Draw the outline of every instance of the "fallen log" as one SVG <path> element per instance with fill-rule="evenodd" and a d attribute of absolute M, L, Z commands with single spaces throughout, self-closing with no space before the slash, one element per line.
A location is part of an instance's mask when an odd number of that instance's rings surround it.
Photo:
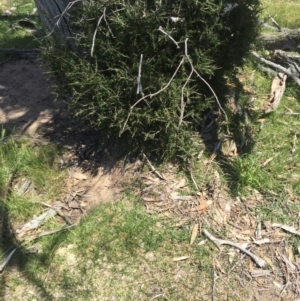
<path fill-rule="evenodd" d="M 300 28 L 296 29 L 288 29 L 284 28 L 281 32 L 271 33 L 264 33 L 260 36 L 260 40 L 265 49 L 269 50 L 273 50 L 280 49 L 286 51 L 299 51 L 300 41 Z"/>

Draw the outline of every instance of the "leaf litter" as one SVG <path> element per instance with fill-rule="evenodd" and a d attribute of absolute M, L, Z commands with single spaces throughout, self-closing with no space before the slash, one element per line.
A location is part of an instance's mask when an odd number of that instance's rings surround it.
<path fill-rule="evenodd" d="M 214 227 L 214 231 L 222 233 L 225 228 L 227 233 L 233 240 L 215 238 L 206 228 L 200 231 L 210 240 L 221 248 L 219 255 L 215 257 L 214 264 L 219 263 L 215 270 L 215 290 L 221 293 L 224 289 L 225 283 L 229 281 L 236 282 L 241 291 L 256 296 L 257 300 L 280 300 L 281 296 L 289 300 L 294 300 L 295 296 L 300 296 L 299 276 L 300 272 L 300 261 L 298 257 L 290 259 L 286 247 L 288 243 L 289 233 L 300 236 L 300 232 L 291 226 L 265 221 L 251 213 L 251 209 L 265 202 L 265 197 L 254 188 L 248 197 L 232 199 L 228 190 L 221 182 L 219 173 L 215 171 L 211 180 L 203 188 L 198 185 L 199 191 L 193 192 L 185 185 L 186 179 L 175 176 L 173 170 L 164 169 L 163 180 L 152 171 L 147 176 L 143 176 L 142 181 L 141 198 L 145 205 L 147 212 L 152 213 L 163 214 L 163 218 L 169 219 L 178 227 L 186 227 L 191 224 L 191 230 L 190 245 L 200 248 L 208 242 L 199 233 L 199 229 L 206 227 Z M 277 156 L 277 154 L 263 163 L 261 167 L 265 167 L 269 163 Z M 228 270 L 226 259 L 231 263 L 232 267 Z M 224 257 L 224 251 L 231 247 L 228 251 Z M 176 258 L 184 260 L 185 256 Z M 272 197 L 279 197 L 274 193 Z"/>

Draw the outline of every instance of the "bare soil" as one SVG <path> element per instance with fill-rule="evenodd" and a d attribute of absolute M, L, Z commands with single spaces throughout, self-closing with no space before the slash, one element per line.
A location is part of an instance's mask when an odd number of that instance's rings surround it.
<path fill-rule="evenodd" d="M 8 128 L 13 129 L 16 133 L 35 138 L 43 139 L 59 144 L 67 150 L 62 160 L 65 167 L 69 168 L 84 175 L 86 179 L 82 180 L 73 179 L 69 184 L 71 189 L 79 191 L 84 190 L 87 197 L 84 200 L 86 209 L 93 207 L 99 203 L 118 199 L 119 189 L 116 184 L 120 179 L 120 169 L 115 166 L 116 162 L 109 157 L 104 151 L 97 148 L 97 142 L 94 133 L 86 129 L 80 124 L 71 121 L 68 115 L 65 101 L 53 93 L 51 87 L 55 84 L 47 78 L 49 78 L 47 71 L 38 60 L 20 59 L 22 60 L 12 60 L 2 65 L 0 71 L 0 123 L 3 128 Z"/>

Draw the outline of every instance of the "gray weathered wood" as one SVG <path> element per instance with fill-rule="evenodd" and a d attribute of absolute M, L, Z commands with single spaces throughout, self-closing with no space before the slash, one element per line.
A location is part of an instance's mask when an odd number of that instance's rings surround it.
<path fill-rule="evenodd" d="M 289 51 L 299 51 L 300 41 L 300 29 L 296 29 L 288 30 L 290 29 L 286 29 L 281 32 L 273 33 L 265 33 L 261 35 L 260 40 L 266 49 L 270 50 L 274 50 L 279 49 Z"/>

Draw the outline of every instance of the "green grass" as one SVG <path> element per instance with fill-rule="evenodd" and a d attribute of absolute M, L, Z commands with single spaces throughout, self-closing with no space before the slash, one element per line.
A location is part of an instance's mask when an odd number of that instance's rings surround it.
<path fill-rule="evenodd" d="M 188 229 L 175 229 L 161 222 L 157 217 L 146 214 L 142 205 L 131 198 L 129 200 L 100 206 L 87 217 L 67 238 L 65 242 L 67 250 L 63 252 L 60 250 L 53 260 L 60 263 L 72 253 L 70 260 L 76 257 L 76 265 L 70 267 L 62 264 L 63 268 L 58 274 L 52 273 L 53 277 L 57 277 L 55 283 L 61 283 L 60 289 L 66 293 L 64 301 L 75 297 L 79 300 L 103 300 L 114 297 L 118 300 L 145 300 L 163 292 L 160 300 L 197 300 L 197 296 L 201 296 L 201 285 L 195 276 L 210 277 L 207 273 L 211 268 L 211 255 L 207 246 L 200 248 L 196 246 L 189 247 L 190 234 Z M 183 255 L 187 255 L 191 257 L 186 261 L 175 263 L 172 258 Z M 183 277 L 177 281 L 175 286 L 173 281 L 179 266 Z M 188 289 L 184 286 L 188 283 L 192 286 Z M 59 263 L 56 268 L 61 269 Z M 81 275 L 85 275 L 84 280 Z"/>
<path fill-rule="evenodd" d="M 265 13 L 269 13 L 279 24 L 282 27 L 290 28 L 291 29 L 300 27 L 299 10 L 300 12 L 300 2 L 297 0 L 286 0 L 288 1 L 280 0 L 276 1 L 268 0 L 263 0 L 262 3 L 263 8 L 262 17 L 267 17 Z M 271 21 L 269 21 L 269 24 L 271 24 Z"/>
<path fill-rule="evenodd" d="M 22 27 L 20 28 L 16 26 L 20 20 L 27 19 L 34 22 L 38 25 L 38 17 L 37 13 L 33 14 L 32 13 L 35 6 L 34 1 L 30 0 L 14 1 L 6 0 L 8 1 L 1 1 L 0 6 L 0 12 L 3 12 L 12 8 L 15 8 L 10 16 L 4 16 L 0 15 L 0 48 L 2 49 L 11 48 L 26 49 L 38 47 L 41 44 L 35 39 L 34 39 L 33 35 L 26 30 L 26 28 Z"/>
<path fill-rule="evenodd" d="M 22 273 L 27 285 L 36 295 L 44 300 L 106 300 L 113 297 L 120 301 L 141 300 L 147 300 L 159 295 L 157 300 L 201 300 L 205 295 L 209 295 L 210 287 L 205 284 L 211 279 L 212 263 L 211 245 L 197 246 L 195 242 L 193 246 L 189 246 L 190 234 L 190 228 L 177 229 L 162 222 L 159 217 L 145 213 L 144 206 L 136 199 L 131 196 L 121 201 L 100 206 L 94 210 L 75 228 L 71 231 L 52 236 L 45 237 L 39 241 L 43 246 L 43 253 L 29 256 L 18 254 L 16 259 L 23 271 Z M 15 277 L 12 273 L 6 280 L 7 290 L 14 294 L 16 300 L 23 300 L 17 293 L 23 284 L 17 282 Z M 181 256 L 190 256 L 186 260 L 175 262 L 172 258 Z"/>
<path fill-rule="evenodd" d="M 7 207 L 12 218 L 24 221 L 33 215 L 39 206 L 33 204 L 34 201 L 45 202 L 55 198 L 62 190 L 62 180 L 65 175 L 59 170 L 55 160 L 62 151 L 58 148 L 51 144 L 35 146 L 29 139 L 21 137 L 16 138 L 12 135 L 0 138 L 0 187 L 2 199 L 1 200 Z M 21 195 L 19 192 L 25 181 L 31 181 L 28 194 Z M 1 132 L 4 134 L 4 130 Z"/>

